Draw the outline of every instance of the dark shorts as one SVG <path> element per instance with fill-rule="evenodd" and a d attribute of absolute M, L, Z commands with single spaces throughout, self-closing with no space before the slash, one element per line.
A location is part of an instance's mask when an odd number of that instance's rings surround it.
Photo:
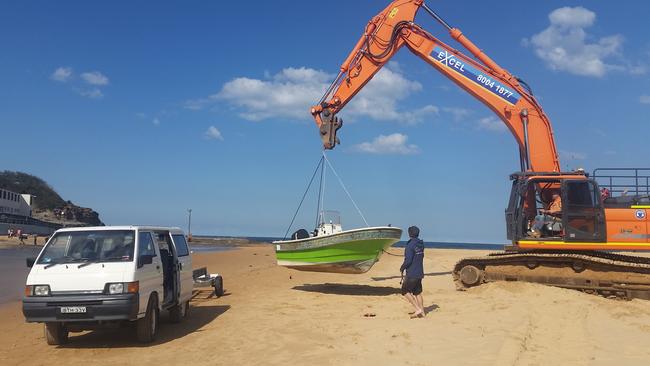
<path fill-rule="evenodd" d="M 401 292 L 403 296 L 407 293 L 411 293 L 414 295 L 418 295 L 422 293 L 422 279 L 420 279 L 405 277 L 403 282 L 402 285 Z"/>

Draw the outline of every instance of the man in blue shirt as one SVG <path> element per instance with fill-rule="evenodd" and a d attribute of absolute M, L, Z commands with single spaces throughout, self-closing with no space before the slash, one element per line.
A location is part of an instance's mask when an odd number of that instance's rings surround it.
<path fill-rule="evenodd" d="M 415 310 L 411 317 L 413 318 L 425 316 L 425 311 L 423 306 L 422 289 L 422 280 L 424 276 L 423 264 L 424 252 L 424 242 L 418 238 L 419 234 L 419 228 L 415 226 L 408 227 L 409 238 L 410 238 L 406 245 L 404 262 L 400 268 L 402 276 L 406 270 L 406 277 L 403 279 L 401 292 L 404 297 L 414 306 Z"/>

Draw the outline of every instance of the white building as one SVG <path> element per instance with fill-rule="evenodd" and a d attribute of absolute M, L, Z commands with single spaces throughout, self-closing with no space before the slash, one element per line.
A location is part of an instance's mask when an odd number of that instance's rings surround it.
<path fill-rule="evenodd" d="M 33 203 L 34 196 L 29 194 L 18 194 L 4 189 L 0 189 L 0 215 L 5 214 L 9 214 L 30 217 L 32 216 L 32 211 L 31 207 Z"/>

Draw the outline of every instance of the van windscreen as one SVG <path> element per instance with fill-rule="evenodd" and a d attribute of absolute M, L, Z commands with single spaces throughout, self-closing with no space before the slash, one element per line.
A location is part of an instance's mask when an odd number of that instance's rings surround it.
<path fill-rule="evenodd" d="M 77 231 L 56 233 L 50 240 L 40 256 L 37 263 L 40 264 L 47 264 L 90 261 L 97 262 L 124 261 L 133 261 L 135 230 L 90 230 L 88 231 Z"/>

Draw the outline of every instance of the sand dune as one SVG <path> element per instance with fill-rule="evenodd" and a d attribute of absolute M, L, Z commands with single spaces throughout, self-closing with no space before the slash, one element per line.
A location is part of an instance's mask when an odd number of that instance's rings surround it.
<path fill-rule="evenodd" d="M 523 283 L 499 283 L 486 285 L 463 292 L 456 292 L 449 271 L 460 257 L 484 254 L 475 251 L 427 250 L 425 262 L 424 299 L 430 313 L 425 319 L 408 319 L 409 306 L 398 293 L 400 257 L 386 256 L 368 273 L 360 275 L 325 274 L 292 271 L 275 265 L 272 247 L 245 247 L 235 251 L 195 255 L 195 266 L 206 265 L 224 275 L 227 295 L 219 299 L 207 298 L 202 294 L 194 301 L 191 317 L 180 325 L 164 323 L 157 343 L 149 346 L 138 345 L 131 329 L 120 329 L 73 334 L 69 345 L 57 348 L 44 344 L 42 325 L 24 323 L 18 302 L 0 308 L 5 331 L 0 334 L 0 364 L 132 364 L 257 365 L 262 364 L 371 365 L 647 365 L 650 361 L 650 302 L 640 300 L 626 301 L 610 300 L 574 291 Z M 392 253 L 401 254 L 401 250 L 393 249 Z"/>

